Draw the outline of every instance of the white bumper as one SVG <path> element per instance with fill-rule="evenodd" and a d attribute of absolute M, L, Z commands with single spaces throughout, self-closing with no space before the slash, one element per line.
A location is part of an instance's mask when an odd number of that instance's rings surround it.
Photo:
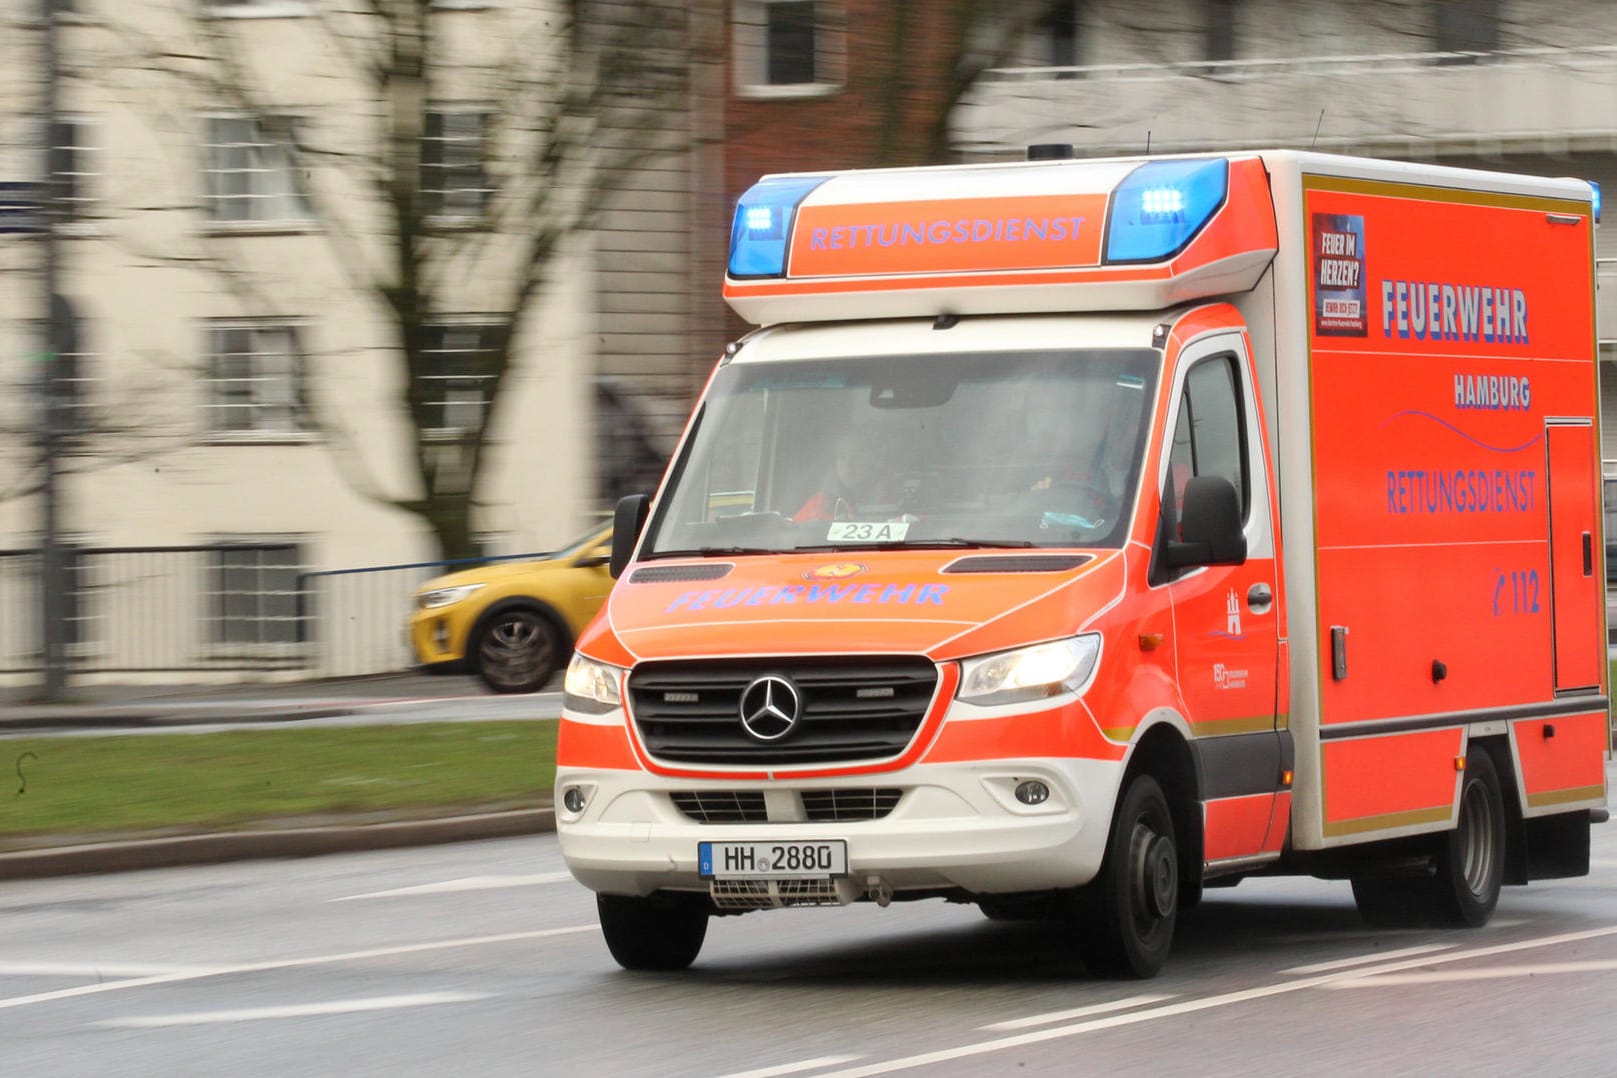
<path fill-rule="evenodd" d="M 645 772 L 559 769 L 556 787 L 557 832 L 564 857 L 575 878 L 596 892 L 643 895 L 661 889 L 704 891 L 709 887 L 696 868 L 699 841 L 846 840 L 852 893 L 888 888 L 896 892 L 957 887 L 976 894 L 1000 894 L 1071 887 L 1089 882 L 1099 870 L 1122 770 L 1121 762 L 1062 759 L 914 765 L 897 771 L 809 780 L 748 781 L 667 779 Z M 902 790 L 897 806 L 883 818 L 832 822 L 804 821 L 800 791 L 873 788 Z M 699 822 L 677 808 L 671 794 L 697 791 L 762 791 L 769 822 L 716 824 Z M 1018 782 L 1039 779 L 1050 789 L 1049 799 L 1036 807 L 1020 804 L 1013 794 Z M 567 812 L 562 795 L 569 787 L 579 787 L 589 796 L 581 812 Z"/>

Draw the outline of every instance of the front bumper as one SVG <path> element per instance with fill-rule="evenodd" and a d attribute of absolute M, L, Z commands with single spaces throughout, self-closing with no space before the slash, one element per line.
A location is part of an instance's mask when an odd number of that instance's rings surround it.
<path fill-rule="evenodd" d="M 850 881 L 839 889 L 849 898 L 885 892 L 960 890 L 974 894 L 1004 894 L 1074 887 L 1091 881 L 1101 867 L 1110 817 L 1123 771 L 1121 761 L 1062 758 L 915 765 L 891 772 L 798 780 L 744 781 L 663 778 L 643 771 L 558 769 L 556 786 L 557 833 L 565 860 L 578 881 L 597 892 L 643 895 L 659 890 L 707 891 L 710 883 L 697 873 L 697 845 L 702 841 L 846 840 Z M 805 791 L 899 789 L 898 805 L 878 819 L 807 820 L 801 796 Z M 741 823 L 704 823 L 690 817 L 675 804 L 674 793 L 730 794 L 763 794 L 768 821 Z M 1018 782 L 1037 778 L 1050 788 L 1050 799 L 1037 806 L 1021 805 L 1013 794 Z M 566 810 L 563 793 L 574 786 L 587 797 L 580 812 Z"/>

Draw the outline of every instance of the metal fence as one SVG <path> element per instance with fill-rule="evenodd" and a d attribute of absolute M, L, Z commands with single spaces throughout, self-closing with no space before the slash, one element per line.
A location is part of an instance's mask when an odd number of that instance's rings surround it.
<path fill-rule="evenodd" d="M 289 677 L 353 676 L 398 671 L 414 665 L 406 628 L 415 590 L 423 581 L 447 571 L 498 560 L 532 560 L 544 553 L 315 571 L 302 567 L 297 544 L 227 543 L 196 546 L 77 548 L 68 552 L 68 617 L 66 659 L 70 675 L 210 675 L 226 681 L 235 676 L 282 672 Z M 0 675 L 34 674 L 41 667 L 40 558 L 35 550 L 0 550 Z"/>

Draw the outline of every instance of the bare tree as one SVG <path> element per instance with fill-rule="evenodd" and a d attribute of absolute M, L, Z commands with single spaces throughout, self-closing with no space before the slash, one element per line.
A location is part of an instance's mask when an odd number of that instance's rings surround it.
<path fill-rule="evenodd" d="M 450 559 L 474 554 L 479 496 L 490 440 L 538 307 L 575 237 L 589 230 L 614 192 L 646 161 L 681 150 L 682 128 L 668 120 L 686 105 L 688 10 L 675 0 L 532 0 L 499 13 L 498 40 L 468 40 L 444 30 L 453 6 L 432 0 L 310 0 L 306 25 L 351 89 L 347 125 L 305 125 L 290 119 L 250 26 L 194 0 L 144 0 L 161 8 L 178 37 L 140 19 L 108 25 L 123 59 L 80 78 L 124 79 L 146 104 L 172 99 L 176 114 L 201 99 L 250 121 L 257 150 L 289 165 L 297 190 L 349 285 L 382 314 L 400 370 L 398 404 L 407 422 L 413 492 L 392 490 L 365 466 L 332 403 L 306 402 L 311 424 L 325 436 L 349 485 L 364 496 L 419 516 Z M 210 236 L 185 253 L 145 249 L 145 257 L 189 260 L 245 298 L 267 294 L 233 237 Z M 460 345 L 445 346 L 445 327 L 464 311 L 468 281 L 476 281 L 476 329 Z"/>

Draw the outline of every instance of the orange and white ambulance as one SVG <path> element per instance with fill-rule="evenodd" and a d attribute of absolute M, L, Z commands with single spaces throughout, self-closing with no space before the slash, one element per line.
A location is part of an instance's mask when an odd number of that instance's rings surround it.
<path fill-rule="evenodd" d="M 610 600 L 580 640 L 566 678 L 556 780 L 557 832 L 572 875 L 595 892 L 608 948 L 626 968 L 682 968 L 696 959 L 712 916 L 760 909 L 933 898 L 978 904 L 988 917 L 1063 919 L 1093 969 L 1149 977 L 1164 963 L 1178 915 L 1211 887 L 1270 872 L 1346 879 L 1365 918 L 1483 924 L 1506 883 L 1587 873 L 1590 823 L 1604 819 L 1609 743 L 1592 247 L 1599 191 L 1589 183 L 1295 152 L 1053 161 L 765 177 L 739 200 L 724 295 L 756 328 L 719 360 L 658 493 L 618 505 Z"/>

